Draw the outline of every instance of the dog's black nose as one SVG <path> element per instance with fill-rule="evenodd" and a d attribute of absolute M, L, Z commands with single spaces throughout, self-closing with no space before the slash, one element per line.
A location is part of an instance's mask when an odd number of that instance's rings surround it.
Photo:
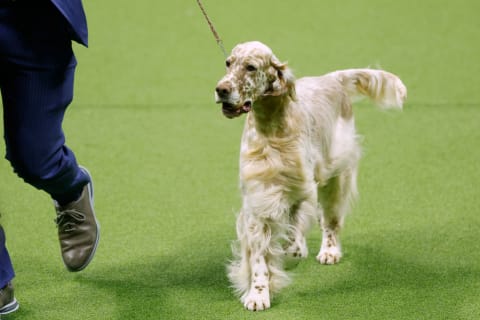
<path fill-rule="evenodd" d="M 218 85 L 217 84 L 216 90 L 217 94 L 221 97 L 223 97 L 227 96 L 231 93 L 232 89 L 231 83 L 225 82 Z"/>

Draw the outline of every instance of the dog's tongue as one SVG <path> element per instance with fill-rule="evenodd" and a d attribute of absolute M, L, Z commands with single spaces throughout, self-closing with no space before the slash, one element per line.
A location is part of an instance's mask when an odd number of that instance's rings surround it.
<path fill-rule="evenodd" d="M 242 106 L 242 110 L 246 113 L 247 113 L 251 110 L 252 106 L 251 102 L 249 101 L 248 101 Z"/>

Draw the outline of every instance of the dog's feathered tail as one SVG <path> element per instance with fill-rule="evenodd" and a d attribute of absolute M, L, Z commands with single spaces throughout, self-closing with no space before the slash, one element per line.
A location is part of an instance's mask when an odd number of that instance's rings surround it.
<path fill-rule="evenodd" d="M 372 100 L 379 106 L 384 109 L 393 108 L 401 109 L 407 96 L 407 89 L 400 79 L 400 78 L 393 74 L 382 70 L 366 69 L 348 69 L 331 73 L 344 87 L 351 99 L 355 100 L 364 96 L 368 97 Z"/>

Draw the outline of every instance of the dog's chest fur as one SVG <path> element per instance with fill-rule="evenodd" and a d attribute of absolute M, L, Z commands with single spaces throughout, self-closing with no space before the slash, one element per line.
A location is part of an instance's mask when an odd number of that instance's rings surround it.
<path fill-rule="evenodd" d="M 263 188 L 278 186 L 282 186 L 284 192 L 289 193 L 296 193 L 302 189 L 307 178 L 305 171 L 305 157 L 302 145 L 299 141 L 301 138 L 298 124 L 289 123 L 291 117 L 283 115 L 280 121 L 270 118 L 268 125 L 264 124 L 259 124 L 259 118 L 250 112 L 247 117 L 242 140 L 240 155 L 240 179 L 243 187 L 252 188 L 256 186 Z M 288 109 L 284 112 L 288 113 Z"/>

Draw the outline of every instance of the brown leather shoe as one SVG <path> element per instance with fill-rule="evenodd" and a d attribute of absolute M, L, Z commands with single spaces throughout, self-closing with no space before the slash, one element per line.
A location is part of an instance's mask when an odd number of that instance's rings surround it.
<path fill-rule="evenodd" d="M 9 282 L 5 287 L 0 289 L 0 315 L 3 315 L 11 313 L 19 309 L 19 305 L 17 301 L 14 296 L 14 291 L 13 286 L 11 282 Z"/>
<path fill-rule="evenodd" d="M 93 257 L 99 240 L 99 226 L 94 213 L 93 205 L 94 203 L 92 182 L 85 186 L 79 199 L 64 206 L 60 206 L 55 202 L 57 217 L 55 221 L 57 225 L 62 256 L 64 263 L 68 270 L 74 272 L 83 270 L 89 264 Z M 89 172 L 84 168 L 80 168 L 83 170 L 90 176 Z"/>

